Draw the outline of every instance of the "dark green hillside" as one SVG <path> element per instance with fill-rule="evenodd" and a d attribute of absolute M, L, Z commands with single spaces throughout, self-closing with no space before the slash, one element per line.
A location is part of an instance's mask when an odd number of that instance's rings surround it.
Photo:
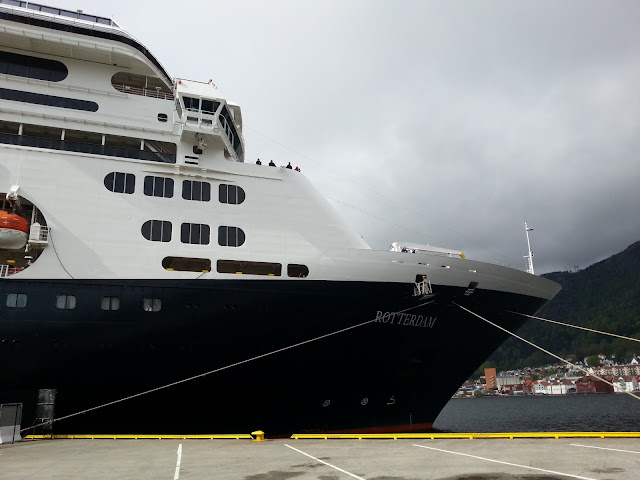
<path fill-rule="evenodd" d="M 539 312 L 538 316 L 640 339 L 640 242 L 636 242 L 622 252 L 578 272 L 553 272 L 543 276 L 559 283 L 563 290 Z M 640 355 L 640 343 L 622 340 L 534 320 L 530 320 L 518 331 L 519 335 L 561 356 L 573 355 L 580 360 L 587 356 L 595 354 L 615 354 L 618 361 L 630 360 L 634 353 Z M 536 366 L 551 362 L 552 358 L 512 337 L 488 359 L 499 369 L 511 369 L 526 366 Z"/>

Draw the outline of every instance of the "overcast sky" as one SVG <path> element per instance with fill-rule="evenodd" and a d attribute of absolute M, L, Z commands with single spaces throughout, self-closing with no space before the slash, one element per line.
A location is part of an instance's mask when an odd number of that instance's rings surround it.
<path fill-rule="evenodd" d="M 387 249 L 391 242 L 402 240 L 461 249 L 470 257 L 524 269 L 527 250 L 523 221 L 530 223 L 536 273 L 582 268 L 620 251 L 640 238 L 640 1 L 491 0 L 479 1 L 324 0 L 320 1 L 150 1 L 42 0 L 46 4 L 112 17 L 152 51 L 172 76 L 217 83 L 221 94 L 243 106 L 247 162 L 258 158 L 297 165 L 374 249 Z"/>

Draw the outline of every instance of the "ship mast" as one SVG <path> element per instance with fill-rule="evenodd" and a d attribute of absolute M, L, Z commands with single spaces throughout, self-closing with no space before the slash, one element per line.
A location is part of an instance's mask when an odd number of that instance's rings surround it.
<path fill-rule="evenodd" d="M 534 230 L 532 229 L 534 228 L 528 227 L 526 220 L 525 223 L 525 231 L 527 240 L 528 250 L 528 255 L 523 257 L 528 260 L 527 261 L 527 273 L 534 274 L 533 257 L 533 253 L 531 250 L 529 236 L 529 231 L 530 231 Z"/>

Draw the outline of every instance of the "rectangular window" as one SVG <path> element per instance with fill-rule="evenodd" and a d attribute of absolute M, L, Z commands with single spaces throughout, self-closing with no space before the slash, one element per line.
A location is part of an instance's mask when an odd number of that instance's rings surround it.
<path fill-rule="evenodd" d="M 120 302 L 119 297 L 112 297 L 108 296 L 110 297 L 102 297 L 101 304 L 101 309 L 107 311 L 114 311 L 119 310 L 120 304 Z"/>
<path fill-rule="evenodd" d="M 180 257 L 165 257 L 162 262 L 162 266 L 167 270 L 172 271 L 208 272 L 211 272 L 211 261 L 208 259 Z"/>
<path fill-rule="evenodd" d="M 64 310 L 70 310 L 75 309 L 76 305 L 76 297 L 72 295 L 58 295 L 56 301 L 56 308 Z"/>
<path fill-rule="evenodd" d="M 27 295 L 19 293 L 9 293 L 6 298 L 6 306 L 12 308 L 22 308 L 26 307 L 27 303 Z"/>
<path fill-rule="evenodd" d="M 116 193 L 120 193 L 133 194 L 135 189 L 135 175 L 126 173 L 118 172 L 112 172 L 105 176 L 104 183 L 106 188 L 111 191 Z"/>
<path fill-rule="evenodd" d="M 200 110 L 200 99 L 191 97 L 184 96 L 183 99 L 185 106 L 186 110 L 189 111 L 196 111 L 196 112 Z"/>
<path fill-rule="evenodd" d="M 149 220 L 142 225 L 141 232 L 146 239 L 151 241 L 166 242 L 170 242 L 172 233 L 172 223 L 168 221 L 156 220 Z"/>
<path fill-rule="evenodd" d="M 187 200 L 202 201 L 208 202 L 211 198 L 211 186 L 209 182 L 193 181 L 185 180 L 183 182 L 182 197 Z"/>
<path fill-rule="evenodd" d="M 309 270 L 306 265 L 296 264 L 288 264 L 287 269 L 287 275 L 290 277 L 305 278 L 309 275 Z"/>
<path fill-rule="evenodd" d="M 146 312 L 157 312 L 161 310 L 161 300 L 157 298 L 144 298 L 143 301 L 143 310 Z"/>
<path fill-rule="evenodd" d="M 244 191 L 240 186 L 235 185 L 219 184 L 219 199 L 220 203 L 235 204 L 240 204 L 244 202 L 246 196 Z"/>
<path fill-rule="evenodd" d="M 245 240 L 245 235 L 243 230 L 237 227 L 229 226 L 220 226 L 218 230 L 218 242 L 220 246 L 238 247 L 244 244 Z"/>
<path fill-rule="evenodd" d="M 217 272 L 220 273 L 247 274 L 273 276 L 281 276 L 282 265 L 278 263 L 242 261 L 230 260 L 217 260 Z"/>
<path fill-rule="evenodd" d="M 195 244 L 208 245 L 210 241 L 210 227 L 205 224 L 187 223 L 183 223 L 181 227 L 181 243 Z"/>
<path fill-rule="evenodd" d="M 144 182 L 144 194 L 148 196 L 172 198 L 174 189 L 174 183 L 173 179 L 164 177 L 146 176 Z"/>

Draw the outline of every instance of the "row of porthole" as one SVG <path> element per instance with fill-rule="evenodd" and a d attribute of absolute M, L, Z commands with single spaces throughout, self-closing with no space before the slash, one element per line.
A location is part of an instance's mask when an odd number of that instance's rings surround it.
<path fill-rule="evenodd" d="M 27 294 L 19 293 L 9 293 L 6 297 L 6 306 L 10 308 L 25 308 L 28 302 L 28 298 Z M 72 295 L 57 295 L 55 307 L 60 310 L 72 310 L 76 308 L 76 296 Z M 101 309 L 105 311 L 115 311 L 120 309 L 120 301 L 119 297 L 111 296 L 105 296 L 101 298 Z M 143 298 L 143 310 L 146 312 L 156 312 L 161 310 L 161 300 L 156 298 Z"/>
<path fill-rule="evenodd" d="M 164 242 L 170 242 L 172 237 L 172 224 L 170 221 L 158 220 L 148 220 L 142 225 L 141 230 L 142 236 L 149 241 Z M 208 224 L 181 223 L 181 242 L 187 244 L 209 245 L 210 241 L 210 228 Z M 218 226 L 218 246 L 240 247 L 245 243 L 246 237 L 244 232 L 241 228 L 232 226 Z"/>
<path fill-rule="evenodd" d="M 145 176 L 143 192 L 146 196 L 150 196 L 172 198 L 174 194 L 174 180 L 166 177 L 149 176 Z M 118 193 L 133 194 L 135 191 L 135 174 L 119 172 L 111 172 L 105 176 L 104 183 L 105 187 L 111 192 Z M 202 181 L 183 180 L 182 185 L 182 199 L 207 202 L 211 200 L 211 183 Z M 236 185 L 220 184 L 218 188 L 219 192 L 218 198 L 220 203 L 229 204 L 240 204 L 244 202 L 246 198 L 245 190 Z"/>

